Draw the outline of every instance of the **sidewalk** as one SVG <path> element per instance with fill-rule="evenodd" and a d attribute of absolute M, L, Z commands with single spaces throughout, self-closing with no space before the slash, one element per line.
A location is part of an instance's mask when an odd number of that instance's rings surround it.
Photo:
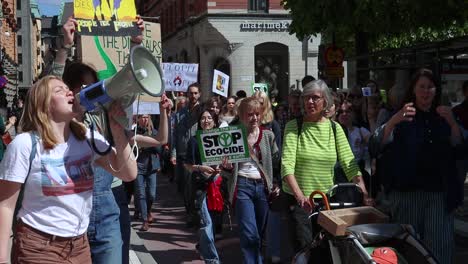
<path fill-rule="evenodd" d="M 132 249 L 136 252 L 143 252 L 147 250 L 147 256 L 150 255 L 153 260 L 143 259 L 137 254 L 139 259 L 142 264 L 161 263 L 187 263 L 200 264 L 204 263 L 195 249 L 198 238 L 197 233 L 197 229 L 186 227 L 185 218 L 186 213 L 184 208 L 182 195 L 177 192 L 175 183 L 171 183 L 165 175 L 158 175 L 157 183 L 157 200 L 153 207 L 153 214 L 155 221 L 150 225 L 150 229 L 145 232 L 138 231 L 141 226 L 141 221 L 132 221 L 133 232 L 131 237 L 138 236 L 137 240 L 143 241 L 140 246 L 135 245 L 132 238 Z M 222 263 L 241 263 L 241 254 L 237 232 L 237 226 L 234 224 L 232 232 L 227 225 L 224 227 L 223 238 L 218 240 L 216 244 Z M 131 207 L 131 215 L 133 215 L 133 210 Z"/>

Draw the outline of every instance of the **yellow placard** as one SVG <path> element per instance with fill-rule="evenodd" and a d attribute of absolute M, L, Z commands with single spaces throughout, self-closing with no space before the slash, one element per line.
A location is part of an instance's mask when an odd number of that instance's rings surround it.
<path fill-rule="evenodd" d="M 74 16 L 78 23 L 77 33 L 84 35 L 108 35 L 112 36 L 119 35 L 136 35 L 139 33 L 136 24 L 136 8 L 134 0 L 74 0 Z"/>

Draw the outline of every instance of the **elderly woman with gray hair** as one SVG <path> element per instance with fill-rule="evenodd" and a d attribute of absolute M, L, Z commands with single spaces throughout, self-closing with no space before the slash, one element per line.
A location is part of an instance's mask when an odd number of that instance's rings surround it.
<path fill-rule="evenodd" d="M 346 175 L 347 179 L 358 184 L 363 189 L 365 203 L 372 203 L 369 198 L 357 164 L 354 157 L 347 139 L 340 125 L 337 124 L 325 117 L 325 112 L 333 103 L 331 92 L 324 81 L 317 80 L 309 83 L 304 87 L 302 98 L 304 115 L 302 119 L 292 120 L 286 124 L 284 136 L 281 171 L 281 175 L 286 184 L 283 184 L 283 190 L 288 201 L 292 240 L 296 252 L 308 245 L 312 242 L 313 235 L 310 221 L 307 214 L 313 210 L 308 197 L 314 189 L 326 192 L 334 183 L 334 166 L 338 160 Z"/>

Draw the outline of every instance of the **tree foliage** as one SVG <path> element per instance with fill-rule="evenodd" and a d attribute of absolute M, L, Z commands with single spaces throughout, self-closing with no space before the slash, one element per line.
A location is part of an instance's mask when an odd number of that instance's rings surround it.
<path fill-rule="evenodd" d="M 468 0 L 283 0 L 282 5 L 289 11 L 292 18 L 290 33 L 295 34 L 300 39 L 308 35 L 315 35 L 319 33 L 334 33 L 344 41 L 353 41 L 354 34 L 358 32 L 367 33 L 372 50 L 411 44 L 418 41 L 439 40 L 462 35 L 466 35 L 468 27 Z"/>

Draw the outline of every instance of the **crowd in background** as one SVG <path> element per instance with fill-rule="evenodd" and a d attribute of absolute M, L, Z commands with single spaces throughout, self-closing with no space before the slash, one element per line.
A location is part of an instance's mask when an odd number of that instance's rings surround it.
<path fill-rule="evenodd" d="M 393 221 L 412 225 L 425 244 L 441 263 L 451 263 L 453 258 L 453 240 L 454 210 L 463 202 L 463 188 L 466 172 L 466 132 L 468 128 L 468 81 L 462 85 L 465 101 L 453 108 L 441 104 L 441 86 L 430 70 L 422 69 L 415 72 L 407 87 L 393 87 L 386 92 L 373 80 L 346 90 L 333 91 L 325 81 L 309 76 L 303 77 L 301 89 L 292 89 L 284 102 L 278 101 L 275 94 L 258 91 L 249 96 L 242 89 L 228 99 L 217 95 L 204 96 L 209 101 L 201 102 L 203 88 L 197 83 L 191 84 L 185 93 L 175 95 L 172 102 L 163 94 L 159 117 L 143 114 L 134 117 L 133 127 L 137 135 L 127 135 L 117 121 L 124 110 L 114 105 L 110 110 L 110 119 L 102 114 L 78 112 L 73 107 L 75 94 L 80 92 L 82 87 L 98 81 L 97 71 L 80 61 L 65 65 L 65 58 L 58 53 L 51 76 L 45 77 L 32 87 L 26 100 L 26 119 L 17 126 L 24 106 L 20 97 L 9 112 L 2 108 L 4 118 L 0 118 L 0 129 L 7 152 L 2 164 L 0 248 L 3 257 L 17 196 L 24 185 L 27 191 L 16 221 L 13 258 L 19 262 L 38 258 L 37 250 L 21 249 L 20 244 L 32 243 L 32 248 L 39 247 L 51 254 L 44 254 L 44 263 L 54 258 L 53 245 L 45 250 L 41 241 L 57 241 L 68 250 L 63 257 L 85 262 L 90 259 L 95 263 L 128 263 L 130 220 L 128 205 L 133 197 L 135 207 L 134 220 L 141 220 L 140 231 L 147 231 L 154 220 L 151 209 L 156 198 L 157 174 L 162 172 L 174 182 L 183 198 L 187 216 L 187 226 L 198 228 L 199 239 L 196 249 L 207 263 L 221 263 L 214 241 L 221 238 L 227 219 L 236 219 L 239 229 L 240 246 L 244 263 L 282 262 L 282 243 L 290 243 L 296 252 L 310 244 L 316 231 L 310 222 L 309 215 L 314 207 L 309 198 L 311 192 L 317 190 L 325 192 L 336 182 L 355 182 L 362 191 L 362 204 L 377 207 L 388 213 Z M 196 137 L 197 131 L 235 125 L 245 126 L 250 160 L 233 164 L 225 157 L 218 166 L 202 165 Z M 48 183 L 53 187 L 58 182 L 69 183 L 62 176 L 77 176 L 86 186 L 73 186 L 65 190 L 45 190 L 39 184 L 44 166 L 57 181 Z M 71 17 L 64 26 L 65 43 L 72 44 L 75 22 Z M 281 237 L 282 215 L 287 215 L 289 240 Z M 98 139 L 99 151 L 85 143 L 89 138 Z M 70 159 L 81 166 L 77 171 L 68 170 Z M 51 204 L 63 214 L 50 214 L 47 204 Z M 283 202 L 278 209 L 272 203 L 279 196 Z M 140 149 L 130 149 L 130 142 L 138 142 Z M 10 142 L 6 136 L 14 138 L 17 132 L 21 140 Z M 80 150 L 71 156 L 68 145 Z M 115 148 L 105 140 L 114 136 Z M 114 170 L 124 163 L 124 171 Z M 80 249 L 76 256 L 72 254 L 75 247 Z M 34 180 L 25 183 L 30 173 Z M 33 162 L 38 155 L 42 162 Z M 55 165 L 63 169 L 54 172 Z M 131 43 L 139 43 L 136 36 Z M 42 144 L 36 149 L 38 138 Z M 69 207 L 71 198 L 75 207 Z M 142 29 L 142 19 L 137 23 Z M 137 160 L 128 159 L 133 154 Z"/>

